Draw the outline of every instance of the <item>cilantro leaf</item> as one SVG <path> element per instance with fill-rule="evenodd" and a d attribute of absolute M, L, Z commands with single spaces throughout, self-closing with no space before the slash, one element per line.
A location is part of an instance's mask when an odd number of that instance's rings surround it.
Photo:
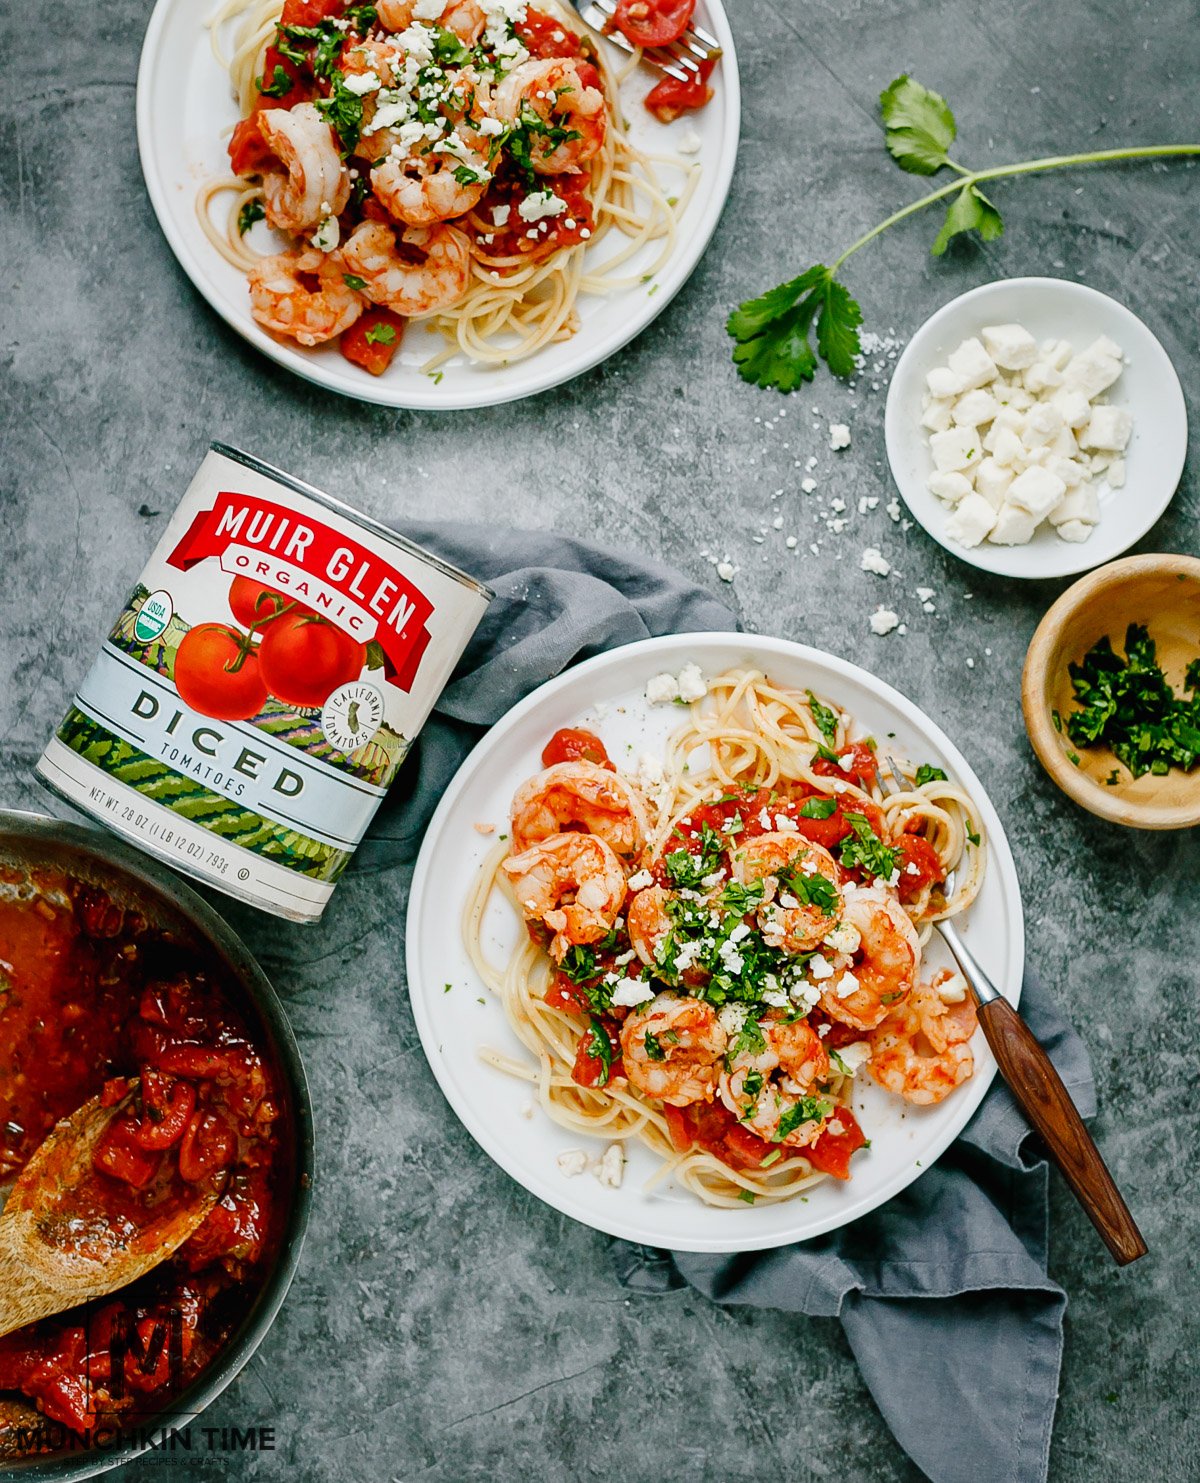
<path fill-rule="evenodd" d="M 783 1113 L 771 1138 L 772 1142 L 781 1143 L 792 1132 L 807 1122 L 821 1120 L 832 1111 L 833 1105 L 830 1101 L 814 1096 L 803 1096 L 793 1106 Z"/>
<path fill-rule="evenodd" d="M 589 1015 L 590 1029 L 586 1043 L 586 1050 L 588 1055 L 601 1062 L 601 1074 L 596 1085 L 605 1086 L 610 1078 L 613 1056 L 613 1048 L 607 1029 L 597 1015 Z"/>
<path fill-rule="evenodd" d="M 933 781 L 948 781 L 947 774 L 941 768 L 928 764 L 921 764 L 918 768 L 915 775 L 915 782 L 918 787 Z"/>
<path fill-rule="evenodd" d="M 365 338 L 368 344 L 378 344 L 389 345 L 393 343 L 396 337 L 396 330 L 393 324 L 377 323 L 370 326 L 366 331 Z"/>
<path fill-rule="evenodd" d="M 665 1060 L 665 1053 L 657 1037 L 648 1029 L 644 1035 L 644 1045 L 647 1056 L 654 1061 L 660 1062 Z"/>
<path fill-rule="evenodd" d="M 953 199 L 941 229 L 931 248 L 932 255 L 942 256 L 953 237 L 977 229 L 984 241 L 991 241 L 1003 234 L 1004 226 L 1000 213 L 975 185 L 966 185 Z"/>
<path fill-rule="evenodd" d="M 829 819 L 837 810 L 837 801 L 833 798 L 815 796 L 805 800 L 799 810 L 801 817 L 811 819 Z"/>
<path fill-rule="evenodd" d="M 944 98 L 902 73 L 880 95 L 880 106 L 884 124 L 887 148 L 902 169 L 921 175 L 933 175 L 947 163 L 949 148 L 956 136 L 956 122 L 952 111 Z"/>
<path fill-rule="evenodd" d="M 818 361 L 808 338 L 814 320 L 817 328 L 817 351 L 835 374 L 846 378 L 853 373 L 860 345 L 857 327 L 862 323 L 861 308 L 828 267 L 818 263 L 794 279 L 740 305 L 727 319 L 727 332 L 737 341 L 732 356 L 742 378 L 750 383 L 790 392 L 814 376 Z"/>
<path fill-rule="evenodd" d="M 358 276 L 350 273 L 343 273 L 343 280 L 348 287 L 355 291 L 362 291 L 366 286 L 365 280 Z"/>
<path fill-rule="evenodd" d="M 277 63 L 274 68 L 271 81 L 267 82 L 263 76 L 256 78 L 256 87 L 263 96 L 280 99 L 286 96 L 291 90 L 294 84 L 292 78 L 283 66 Z"/>
<path fill-rule="evenodd" d="M 860 868 L 875 877 L 889 880 L 897 868 L 899 849 L 886 845 L 872 829 L 866 816 L 860 813 L 847 812 L 844 816 L 855 832 L 843 841 L 840 851 L 841 862 L 849 869 Z"/>
<path fill-rule="evenodd" d="M 809 875 L 802 871 L 786 869 L 779 872 L 778 877 L 781 886 L 792 894 L 801 904 L 816 905 L 827 917 L 836 910 L 839 903 L 837 886 L 819 871 Z"/>

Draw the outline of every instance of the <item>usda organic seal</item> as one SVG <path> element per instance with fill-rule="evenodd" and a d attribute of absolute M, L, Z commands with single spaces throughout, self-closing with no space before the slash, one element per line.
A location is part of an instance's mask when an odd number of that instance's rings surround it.
<path fill-rule="evenodd" d="M 170 593 L 163 588 L 149 594 L 144 600 L 137 614 L 133 627 L 134 636 L 138 641 L 146 643 L 158 638 L 165 631 L 173 616 L 174 610 Z"/>

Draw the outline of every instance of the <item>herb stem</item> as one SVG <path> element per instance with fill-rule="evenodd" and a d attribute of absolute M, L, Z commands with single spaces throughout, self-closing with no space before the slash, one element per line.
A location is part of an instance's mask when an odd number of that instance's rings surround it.
<path fill-rule="evenodd" d="M 1085 164 L 1154 158 L 1200 156 L 1200 143 L 1134 147 L 1047 157 L 963 173 L 956 179 L 894 213 L 861 237 L 843 252 L 834 262 L 830 273 L 835 274 L 847 259 L 883 232 L 908 217 L 952 194 L 984 181 L 1052 170 Z M 957 171 L 963 168 L 947 161 Z"/>

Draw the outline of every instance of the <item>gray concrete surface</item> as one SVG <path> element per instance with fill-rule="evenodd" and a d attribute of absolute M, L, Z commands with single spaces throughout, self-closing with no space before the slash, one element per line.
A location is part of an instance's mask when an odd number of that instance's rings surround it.
<path fill-rule="evenodd" d="M 134 78 L 148 0 L 114 0 L 64 28 L 32 23 L 24 7 L 0 7 L 1 366 L 0 802 L 44 807 L 30 768 L 211 436 L 258 452 L 384 518 L 439 511 L 557 528 L 651 551 L 722 591 L 749 628 L 804 639 L 889 673 L 956 738 L 983 778 L 1010 832 L 1026 895 L 1030 953 L 1080 1026 L 1095 1059 L 1103 1108 L 1095 1131 L 1149 1237 L 1151 1257 L 1120 1275 L 1060 1184 L 1054 1194 L 1052 1271 L 1072 1296 L 1051 1477 L 1061 1483 L 1198 1477 L 1194 1363 L 1200 1326 L 1196 1272 L 1197 836 L 1124 833 L 1078 811 L 1051 787 L 1026 746 L 1017 699 L 1021 661 L 1036 621 L 1064 583 L 1018 585 L 981 576 L 883 513 L 856 514 L 859 495 L 890 496 L 881 430 L 886 368 L 851 394 L 827 378 L 786 402 L 735 380 L 721 323 L 729 305 L 849 241 L 916 190 L 887 160 L 872 107 L 881 86 L 903 67 L 944 92 L 957 109 L 964 157 L 1001 160 L 1083 146 L 1195 138 L 1200 35 L 1190 1 L 1032 0 L 741 0 L 734 15 L 745 89 L 744 141 L 729 209 L 704 262 L 678 300 L 633 346 L 581 381 L 521 405 L 450 417 L 387 413 L 322 394 L 272 366 L 225 329 L 192 289 L 159 233 L 141 182 L 134 137 Z M 228 909 L 281 987 L 306 1052 L 319 1120 L 321 1174 L 310 1240 L 289 1302 L 256 1359 L 209 1414 L 216 1425 L 275 1425 L 277 1452 L 209 1463 L 210 1476 L 321 1479 L 787 1478 L 905 1483 L 916 1476 L 877 1414 L 834 1322 L 717 1309 L 689 1294 L 630 1304 L 611 1274 L 605 1239 L 539 1206 L 480 1154 L 445 1106 L 422 1057 L 404 994 L 402 912 L 406 880 L 348 877 L 321 928 L 308 932 Z M 1195 417 L 1198 170 L 1140 166 L 997 186 L 1006 237 L 930 259 L 933 218 L 911 222 L 855 261 L 851 274 L 871 329 L 904 337 L 950 296 L 997 276 L 1061 272 L 1115 295 L 1147 320 L 1177 364 Z M 1174 502 L 1139 550 L 1196 550 L 1199 501 L 1194 458 Z M 866 616 L 884 597 L 908 619 L 907 636 L 871 637 Z M 834 456 L 807 412 L 851 423 L 852 448 Z M 902 574 L 884 581 L 857 568 L 864 545 L 880 544 Z M 815 522 L 835 494 L 852 512 L 840 537 Z M 817 453 L 819 492 L 805 499 L 793 459 Z M 702 551 L 728 556 L 741 568 L 731 587 L 721 585 Z M 937 615 L 920 613 L 915 585 L 936 588 Z"/>

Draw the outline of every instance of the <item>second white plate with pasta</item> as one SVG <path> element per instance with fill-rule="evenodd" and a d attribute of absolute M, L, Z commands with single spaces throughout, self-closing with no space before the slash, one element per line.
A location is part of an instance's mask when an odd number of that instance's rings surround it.
<path fill-rule="evenodd" d="M 409 995 L 426 1056 L 449 1103 L 482 1148 L 519 1183 L 557 1210 L 611 1235 L 675 1250 L 748 1251 L 810 1238 L 863 1216 L 928 1170 L 976 1110 L 996 1071 L 967 994 L 928 922 L 951 912 L 983 966 L 1013 1004 L 1019 998 L 1025 947 L 1017 876 L 999 818 L 963 755 L 925 714 L 884 682 L 846 661 L 788 641 L 728 633 L 679 635 L 637 643 L 590 660 L 540 687 L 486 735 L 462 767 L 435 812 L 416 865 L 406 926 Z M 899 759 L 907 782 L 902 794 L 880 790 L 874 760 L 886 752 Z"/>
<path fill-rule="evenodd" d="M 607 359 L 649 324 L 687 281 L 709 242 L 728 195 L 738 144 L 741 105 L 732 36 L 719 0 L 701 0 L 695 15 L 723 45 L 708 104 L 663 123 L 644 104 L 658 74 L 642 65 L 621 77 L 624 52 L 587 34 L 579 17 L 550 0 L 445 0 L 438 20 L 436 0 L 384 0 L 378 7 L 331 0 L 287 0 L 287 15 L 317 23 L 276 28 L 285 0 L 157 0 L 143 47 L 137 97 L 139 151 L 150 199 L 168 243 L 196 288 L 229 325 L 271 359 L 312 382 L 353 398 L 400 408 L 450 410 L 498 404 L 554 387 Z M 283 252 L 289 259 L 264 269 L 264 259 Z"/>

